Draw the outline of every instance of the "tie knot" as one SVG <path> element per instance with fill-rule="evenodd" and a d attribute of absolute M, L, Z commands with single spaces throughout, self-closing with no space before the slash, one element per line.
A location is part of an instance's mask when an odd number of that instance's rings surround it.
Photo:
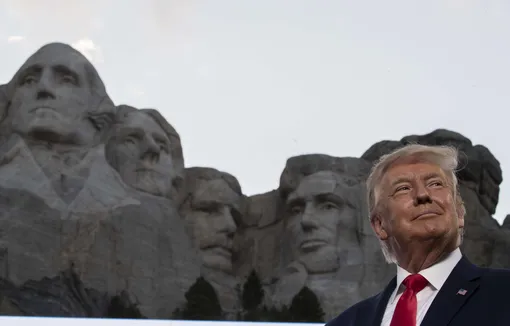
<path fill-rule="evenodd" d="M 413 274 L 406 277 L 403 282 L 406 287 L 406 288 L 411 290 L 415 293 L 417 293 L 424 289 L 428 282 L 426 278 L 419 274 Z"/>

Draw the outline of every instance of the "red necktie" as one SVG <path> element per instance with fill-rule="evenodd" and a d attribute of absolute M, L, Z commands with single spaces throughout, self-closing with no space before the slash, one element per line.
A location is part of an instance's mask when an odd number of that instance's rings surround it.
<path fill-rule="evenodd" d="M 409 276 L 402 282 L 406 287 L 398 302 L 395 310 L 393 316 L 390 326 L 416 326 L 417 310 L 417 301 L 416 294 L 425 288 L 428 282 L 422 275 L 418 274 L 414 274 Z"/>

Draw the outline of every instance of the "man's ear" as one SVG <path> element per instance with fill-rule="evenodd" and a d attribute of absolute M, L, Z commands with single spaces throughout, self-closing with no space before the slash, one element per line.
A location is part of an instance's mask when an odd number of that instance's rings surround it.
<path fill-rule="evenodd" d="M 386 230 L 386 226 L 383 219 L 380 214 L 376 213 L 371 216 L 371 225 L 374 231 L 379 239 L 380 240 L 384 241 L 388 239 L 388 234 Z"/>
<path fill-rule="evenodd" d="M 466 210 L 463 200 L 462 200 L 459 195 L 456 205 L 456 209 L 458 220 L 458 224 L 460 229 L 463 229 L 464 227 L 465 220 Z"/>

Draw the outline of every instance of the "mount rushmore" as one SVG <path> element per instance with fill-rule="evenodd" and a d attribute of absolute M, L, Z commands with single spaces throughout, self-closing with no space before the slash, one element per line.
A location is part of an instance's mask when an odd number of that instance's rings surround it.
<path fill-rule="evenodd" d="M 251 293 L 241 293 L 249 275 L 256 275 L 264 295 L 256 305 L 282 310 L 290 306 L 304 289 L 314 294 L 326 320 L 359 300 L 379 291 L 394 274 L 394 266 L 386 264 L 369 223 L 366 209 L 364 183 L 373 162 L 385 153 L 411 142 L 433 145 L 453 145 L 461 150 L 460 190 L 467 207 L 466 231 L 462 250 L 475 263 L 483 266 L 510 267 L 510 218 L 501 226 L 492 218 L 498 201 L 502 172 L 499 162 L 485 146 L 472 144 L 467 137 L 442 128 L 425 135 L 415 135 L 376 143 L 359 158 L 309 154 L 292 157 L 282 164 L 283 170 L 278 188 L 259 195 L 245 196 L 236 177 L 212 167 L 186 167 L 179 134 L 157 110 L 114 104 L 94 66 L 79 52 L 67 44 L 51 43 L 38 49 L 0 90 L 0 314 L 90 317 L 133 317 L 128 313 L 113 314 L 114 307 L 126 311 L 136 308 L 138 316 L 169 319 L 184 308 L 191 289 L 199 279 L 213 288 L 224 319 L 238 319 Z"/>

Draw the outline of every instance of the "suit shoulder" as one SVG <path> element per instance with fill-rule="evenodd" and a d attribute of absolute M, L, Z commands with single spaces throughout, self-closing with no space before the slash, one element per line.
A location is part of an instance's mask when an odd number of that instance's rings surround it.
<path fill-rule="evenodd" d="M 355 322 L 359 321 L 359 319 L 367 316 L 367 314 L 371 314 L 376 304 L 378 295 L 377 295 L 361 301 L 352 306 L 343 312 L 338 316 L 328 322 L 325 326 L 340 326 L 355 325 Z"/>
<path fill-rule="evenodd" d="M 503 285 L 510 286 L 510 269 L 502 269 L 488 268 L 484 268 L 484 273 L 483 271 L 482 279 L 486 282 L 494 283 L 498 283 L 499 285 Z"/>

